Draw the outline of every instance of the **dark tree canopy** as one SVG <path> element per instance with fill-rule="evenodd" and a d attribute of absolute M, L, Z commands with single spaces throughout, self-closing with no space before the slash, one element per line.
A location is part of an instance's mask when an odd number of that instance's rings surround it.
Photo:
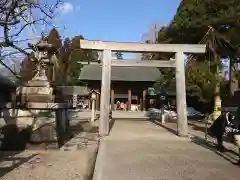
<path fill-rule="evenodd" d="M 170 25 L 159 32 L 159 40 L 161 40 L 173 43 L 188 43 L 192 44 L 197 43 L 202 39 L 204 35 L 208 30 L 210 25 L 219 32 L 223 34 L 234 44 L 239 44 L 240 40 L 240 34 L 238 33 L 240 29 L 240 4 L 238 0 L 227 0 L 229 1 L 221 0 L 183 0 L 180 4 L 174 17 Z M 166 33 L 161 33 L 164 31 Z"/>

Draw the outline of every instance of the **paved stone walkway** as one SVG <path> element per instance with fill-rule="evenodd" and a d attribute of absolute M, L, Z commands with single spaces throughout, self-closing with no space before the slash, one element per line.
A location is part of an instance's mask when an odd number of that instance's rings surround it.
<path fill-rule="evenodd" d="M 130 121 L 117 120 L 114 124 L 109 137 L 101 140 L 94 175 L 93 180 L 211 180 L 215 179 L 220 180 L 235 180 L 239 179 L 240 173 L 240 168 L 231 163 L 212 151 L 202 146 L 189 141 L 188 139 L 177 137 L 165 129 L 148 121 L 128 120 Z"/>

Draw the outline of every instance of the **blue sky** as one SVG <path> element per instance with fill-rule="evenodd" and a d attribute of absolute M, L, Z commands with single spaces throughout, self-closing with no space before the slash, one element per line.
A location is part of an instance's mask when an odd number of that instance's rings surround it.
<path fill-rule="evenodd" d="M 57 16 L 53 19 L 53 23 L 57 28 L 62 38 L 71 37 L 82 34 L 86 38 L 84 39 L 113 41 L 128 42 L 139 42 L 144 34 L 149 30 L 150 25 L 157 22 L 160 25 L 167 25 L 172 19 L 181 0 L 63 0 L 63 3 L 60 8 L 60 11 Z M 34 27 L 27 29 L 20 35 L 19 39 L 34 38 L 32 41 L 37 41 L 41 34 L 41 32 L 47 32 L 49 28 L 43 27 Z M 131 54 L 124 54 L 124 58 L 135 58 L 135 55 Z M 56 0 L 51 0 L 48 2 L 53 2 Z M 34 28 L 36 31 L 32 31 Z"/>
<path fill-rule="evenodd" d="M 57 26 L 58 30 L 63 38 L 67 37 L 71 37 L 82 34 L 86 39 L 95 40 L 99 40 L 127 42 L 139 42 L 144 34 L 148 31 L 151 24 L 156 23 L 160 25 L 166 25 L 171 21 L 181 0 L 63 0 L 64 2 L 61 6 L 60 11 L 53 21 L 54 25 Z M 43 29 L 37 28 L 37 32 L 34 32 L 30 29 L 22 34 L 21 37 L 35 37 L 40 35 L 41 31 L 47 31 L 42 27 Z M 123 58 L 135 58 L 130 54 L 125 54 Z"/>
<path fill-rule="evenodd" d="M 161 26 L 169 23 L 172 19 L 181 0 L 63 0 L 63 4 L 59 8 L 59 14 L 53 19 L 53 23 L 57 28 L 62 38 L 71 37 L 78 35 L 83 35 L 85 39 L 127 42 L 137 42 L 141 41 L 143 35 L 148 32 L 151 24 L 156 23 Z M 39 26 L 28 28 L 19 36 L 19 39 L 24 39 L 28 38 L 32 39 L 33 43 L 39 38 L 42 32 L 49 32 L 51 27 Z M 135 54 L 124 53 L 124 58 L 129 59 L 135 58 Z M 52 4 L 55 0 L 48 1 Z"/>
<path fill-rule="evenodd" d="M 163 25 L 169 23 L 174 15 L 179 4 L 181 0 L 111 0 L 70 0 L 65 2 L 65 9 L 61 11 L 60 15 L 56 17 L 54 22 L 63 37 L 70 37 L 81 34 L 87 39 L 97 40 L 120 41 L 140 41 L 143 34 L 147 31 L 149 27 L 152 23 L 157 22 Z"/>

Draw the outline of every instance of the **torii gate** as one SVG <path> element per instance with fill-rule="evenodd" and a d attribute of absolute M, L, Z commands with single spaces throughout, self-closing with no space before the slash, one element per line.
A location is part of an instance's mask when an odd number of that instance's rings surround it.
<path fill-rule="evenodd" d="M 102 41 L 84 40 L 80 40 L 80 48 L 85 49 L 103 51 L 102 64 L 102 77 L 101 92 L 100 115 L 99 135 L 104 136 L 109 135 L 109 108 L 111 84 L 111 66 L 134 67 L 134 66 L 149 67 L 171 67 L 176 68 L 176 72 L 177 112 L 178 116 L 177 121 L 177 129 L 178 135 L 183 137 L 188 135 L 188 125 L 187 118 L 186 101 L 185 76 L 184 53 L 205 53 L 206 45 L 201 45 L 197 44 L 193 45 L 185 44 L 150 44 L 122 42 L 110 42 Z M 136 52 L 140 53 L 159 52 L 170 52 L 175 53 L 175 59 L 167 60 L 137 60 L 133 61 L 125 60 L 112 60 L 112 51 L 125 52 Z"/>

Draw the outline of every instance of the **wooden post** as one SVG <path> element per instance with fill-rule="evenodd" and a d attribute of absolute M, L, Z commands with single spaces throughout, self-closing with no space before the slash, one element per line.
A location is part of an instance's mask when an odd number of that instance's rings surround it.
<path fill-rule="evenodd" d="M 178 135 L 182 137 L 188 136 L 188 124 L 187 120 L 186 103 L 186 99 L 185 80 L 185 72 L 184 57 L 184 53 L 182 52 L 177 52 L 176 55 L 176 89 L 177 95 L 176 93 L 177 103 L 177 115 L 178 113 L 177 127 Z"/>
<path fill-rule="evenodd" d="M 96 98 L 96 110 L 100 110 L 100 94 L 97 93 Z M 97 91 L 98 92 L 100 92 L 98 88 Z"/>
<path fill-rule="evenodd" d="M 89 109 L 93 108 L 92 107 L 92 103 L 90 99 L 88 101 Z"/>
<path fill-rule="evenodd" d="M 11 101 L 13 105 L 13 108 L 17 107 L 16 106 L 16 101 L 17 99 L 16 92 L 12 92 L 11 95 Z"/>
<path fill-rule="evenodd" d="M 100 136 L 104 136 L 108 135 L 109 131 L 109 113 L 110 107 L 109 109 L 110 95 L 111 76 L 111 61 L 112 57 L 111 50 L 109 50 L 105 49 L 103 52 L 102 72 L 101 98 L 100 107 L 100 117 L 99 132 Z"/>
<path fill-rule="evenodd" d="M 143 111 L 146 111 L 146 89 L 144 89 L 143 92 Z"/>
<path fill-rule="evenodd" d="M 112 87 L 111 92 L 111 108 L 112 112 L 114 110 L 115 100 L 115 96 L 114 98 L 115 93 L 114 95 L 114 89 Z"/>
<path fill-rule="evenodd" d="M 131 88 L 129 88 L 128 91 L 128 103 L 127 110 L 130 111 L 131 111 L 131 105 L 132 95 Z"/>

